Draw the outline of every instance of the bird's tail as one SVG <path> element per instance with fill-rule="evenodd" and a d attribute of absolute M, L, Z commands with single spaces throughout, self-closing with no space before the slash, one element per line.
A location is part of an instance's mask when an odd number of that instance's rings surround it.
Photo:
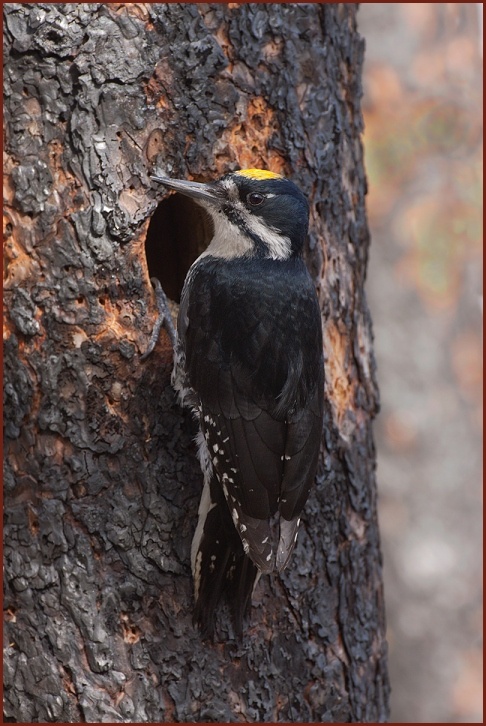
<path fill-rule="evenodd" d="M 199 519 L 192 545 L 192 566 L 195 590 L 195 604 L 193 621 L 199 628 L 203 637 L 212 639 L 214 631 L 214 617 L 216 608 L 222 599 L 226 599 L 231 612 L 235 634 L 240 638 L 243 628 L 243 621 L 250 609 L 252 592 L 259 575 L 259 570 L 244 552 L 241 540 L 234 526 L 227 502 L 216 478 L 213 474 L 206 479 L 199 509 Z"/>

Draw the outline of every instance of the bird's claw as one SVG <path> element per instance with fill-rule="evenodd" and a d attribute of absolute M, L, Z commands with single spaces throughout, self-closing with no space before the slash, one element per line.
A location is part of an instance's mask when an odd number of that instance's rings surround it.
<path fill-rule="evenodd" d="M 146 351 L 140 356 L 140 360 L 145 360 L 153 351 L 157 343 L 162 325 L 165 326 L 173 347 L 175 346 L 176 340 L 176 333 L 171 314 L 166 294 L 163 289 L 160 282 L 157 278 L 152 277 L 151 281 L 155 291 L 158 311 L 158 315 Z"/>

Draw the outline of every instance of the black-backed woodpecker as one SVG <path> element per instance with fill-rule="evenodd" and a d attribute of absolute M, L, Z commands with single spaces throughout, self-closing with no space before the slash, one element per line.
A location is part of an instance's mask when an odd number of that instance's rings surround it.
<path fill-rule="evenodd" d="M 314 480 L 322 433 L 324 380 L 321 317 L 315 289 L 302 257 L 308 229 L 309 209 L 306 198 L 293 182 L 277 174 L 255 168 L 231 173 L 213 183 L 199 183 L 156 176 L 152 179 L 175 191 L 194 199 L 211 216 L 214 232 L 209 245 L 188 270 L 181 297 L 172 382 L 182 402 L 192 408 L 201 427 L 197 439 L 204 483 L 191 555 L 195 592 L 194 620 L 205 636 L 212 637 L 215 610 L 223 594 L 228 599 L 237 633 L 241 633 L 243 620 L 250 607 L 252 590 L 260 574 L 281 571 L 287 564 L 296 542 L 301 513 Z"/>

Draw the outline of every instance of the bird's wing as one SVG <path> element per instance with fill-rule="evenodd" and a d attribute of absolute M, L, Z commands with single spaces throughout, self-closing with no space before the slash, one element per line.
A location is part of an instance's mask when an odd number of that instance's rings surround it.
<path fill-rule="evenodd" d="M 272 309 L 274 297 L 271 293 L 257 304 L 232 298 L 225 309 L 215 311 L 214 286 L 206 284 L 203 275 L 197 296 L 197 305 L 191 303 L 185 335 L 186 366 L 193 388 L 199 396 L 200 421 L 210 458 L 225 495 L 233 520 L 246 552 L 262 571 L 282 569 L 294 545 L 298 517 L 304 505 L 314 477 L 322 427 L 322 393 L 323 385 L 320 319 L 311 282 L 297 297 L 290 288 L 291 305 L 283 293 L 275 298 L 282 309 Z M 301 351 L 314 351 L 310 357 Z"/>
<path fill-rule="evenodd" d="M 213 380 L 213 395 L 204 397 L 201 403 L 202 410 L 201 425 L 213 466 L 224 492 L 232 518 L 246 552 L 263 572 L 284 568 L 294 546 L 299 517 L 313 482 L 322 430 L 322 416 L 317 388 L 309 408 L 296 413 L 288 420 L 277 420 L 267 411 L 241 394 L 231 376 L 231 371 L 224 371 L 205 361 L 202 365 Z"/>
<path fill-rule="evenodd" d="M 271 571 L 274 565 L 275 537 L 268 520 L 276 513 L 283 473 L 283 453 L 285 449 L 286 426 L 284 422 L 275 420 L 261 407 L 241 396 L 231 383 L 231 372 L 218 370 L 206 361 L 205 366 L 215 378 L 213 395 L 202 400 L 201 426 L 213 466 L 224 493 L 235 527 L 239 534 L 245 551 L 262 571 Z"/>

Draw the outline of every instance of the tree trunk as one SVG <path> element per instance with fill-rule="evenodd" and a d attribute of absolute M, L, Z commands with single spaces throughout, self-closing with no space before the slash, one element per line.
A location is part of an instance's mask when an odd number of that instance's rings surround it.
<path fill-rule="evenodd" d="M 361 141 L 361 73 L 364 44 L 356 29 L 355 4 L 6 4 L 5 11 L 5 105 L 6 139 L 4 403 L 5 429 L 5 715 L 8 721 L 39 722 L 229 722 L 238 721 L 369 722 L 386 720 L 388 695 L 380 551 L 376 514 L 375 454 L 370 422 L 377 409 L 370 319 L 363 290 L 369 242 L 364 203 L 366 188 Z M 153 355 L 141 362 L 157 312 L 149 275 L 157 276 L 176 303 L 188 267 L 208 241 L 208 226 L 191 202 L 150 183 L 151 172 L 206 181 L 240 167 L 269 168 L 293 179 L 310 198 L 311 226 L 306 258 L 318 290 L 323 314 L 326 381 L 325 433 L 320 467 L 291 563 L 280 578 L 263 576 L 254 593 L 251 619 L 242 643 L 234 642 L 227 612 L 218 613 L 218 636 L 214 644 L 203 642 L 191 624 L 192 594 L 190 548 L 202 483 L 194 442 L 195 426 L 190 414 L 179 407 L 169 381 L 173 353 L 164 331 Z"/>

